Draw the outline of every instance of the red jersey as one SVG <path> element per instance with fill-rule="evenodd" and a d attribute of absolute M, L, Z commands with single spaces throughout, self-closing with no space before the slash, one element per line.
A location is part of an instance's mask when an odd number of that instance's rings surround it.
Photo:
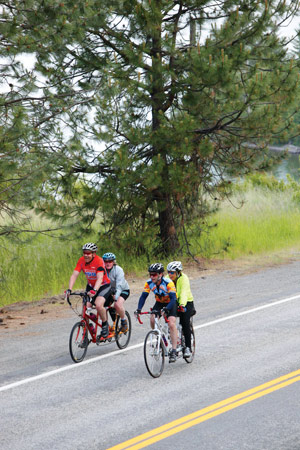
<path fill-rule="evenodd" d="M 102 286 L 110 283 L 110 279 L 108 277 L 105 267 L 103 259 L 97 255 L 92 259 L 92 261 L 88 263 L 85 262 L 84 256 L 80 257 L 74 270 L 78 271 L 78 272 L 82 271 L 84 272 L 87 279 L 89 285 L 93 287 L 94 287 L 95 284 L 97 279 L 97 272 L 102 272 L 104 273 L 103 278 L 101 285 Z"/>

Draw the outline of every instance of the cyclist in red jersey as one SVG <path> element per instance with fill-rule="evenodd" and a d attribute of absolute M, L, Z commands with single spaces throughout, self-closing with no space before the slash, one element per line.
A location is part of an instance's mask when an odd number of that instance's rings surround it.
<path fill-rule="evenodd" d="M 91 299 L 87 305 L 88 307 L 95 306 L 100 316 L 102 323 L 102 329 L 101 336 L 105 338 L 108 336 L 109 332 L 106 307 L 111 303 L 111 290 L 110 279 L 108 278 L 103 259 L 96 254 L 98 247 L 93 243 L 85 243 L 82 248 L 84 256 L 80 257 L 72 274 L 69 281 L 69 287 L 66 293 L 67 297 L 72 291 L 72 289 L 79 274 L 82 270 L 84 272 L 88 283 L 86 289 Z"/>

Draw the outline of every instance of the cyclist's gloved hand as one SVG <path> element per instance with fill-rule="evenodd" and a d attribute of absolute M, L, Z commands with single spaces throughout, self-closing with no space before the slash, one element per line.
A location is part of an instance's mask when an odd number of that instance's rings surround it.
<path fill-rule="evenodd" d="M 170 310 L 166 307 L 162 308 L 161 312 L 168 318 L 169 314 L 170 314 Z"/>
<path fill-rule="evenodd" d="M 90 290 L 88 293 L 89 296 L 91 297 L 95 296 L 96 292 L 95 290 Z"/>
<path fill-rule="evenodd" d="M 179 305 L 181 306 L 178 306 L 178 312 L 184 313 L 185 311 L 186 313 L 186 309 L 183 305 Z"/>
<path fill-rule="evenodd" d="M 139 309 L 138 309 L 134 311 L 134 314 L 136 317 L 141 314 L 141 310 Z"/>
<path fill-rule="evenodd" d="M 65 292 L 64 290 L 65 298 L 68 299 L 72 291 L 70 290 L 72 289 L 67 289 Z"/>

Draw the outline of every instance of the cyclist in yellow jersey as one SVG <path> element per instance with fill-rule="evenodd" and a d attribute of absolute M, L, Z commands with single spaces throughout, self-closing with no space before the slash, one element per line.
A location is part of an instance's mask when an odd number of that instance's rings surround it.
<path fill-rule="evenodd" d="M 180 319 L 180 323 L 182 326 L 182 330 L 184 335 L 186 348 L 185 346 L 183 357 L 187 358 L 191 356 L 191 338 L 190 319 L 196 312 L 194 307 L 193 296 L 191 291 L 189 279 L 187 275 L 182 272 L 182 265 L 181 261 L 173 261 L 168 264 L 167 268 L 168 274 L 170 278 L 174 283 L 176 287 L 177 297 L 177 301 L 179 308 L 183 310 L 177 313 Z"/>

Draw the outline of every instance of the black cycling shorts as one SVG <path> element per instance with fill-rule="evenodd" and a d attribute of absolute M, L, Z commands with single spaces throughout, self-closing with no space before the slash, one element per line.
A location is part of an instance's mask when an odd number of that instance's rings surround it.
<path fill-rule="evenodd" d="M 124 300 L 128 300 L 126 299 L 128 298 L 130 294 L 130 290 L 129 289 L 127 290 L 123 290 L 120 295 Z"/>
<path fill-rule="evenodd" d="M 94 304 L 97 297 L 101 296 L 105 298 L 105 301 L 104 306 L 106 307 L 110 305 L 111 303 L 111 285 L 109 284 L 104 284 L 106 285 L 102 285 L 93 297 L 91 298 L 90 303 Z M 86 290 L 88 292 L 94 288 L 89 285 L 87 285 Z"/>
<path fill-rule="evenodd" d="M 160 312 L 162 309 L 167 307 L 168 305 L 168 303 L 164 303 L 156 301 L 152 308 L 152 310 L 155 310 Z M 175 302 L 175 303 L 168 314 L 168 317 L 172 316 L 176 317 L 177 315 L 177 302 Z"/>
<path fill-rule="evenodd" d="M 125 300 L 129 297 L 130 293 L 130 290 L 125 290 L 121 292 L 120 296 Z M 110 295 L 110 296 L 108 300 L 109 300 L 109 305 L 106 304 L 108 302 L 105 302 L 105 307 L 106 306 L 108 306 L 116 301 L 114 299 L 113 297 L 114 293 L 112 289 Z"/>

